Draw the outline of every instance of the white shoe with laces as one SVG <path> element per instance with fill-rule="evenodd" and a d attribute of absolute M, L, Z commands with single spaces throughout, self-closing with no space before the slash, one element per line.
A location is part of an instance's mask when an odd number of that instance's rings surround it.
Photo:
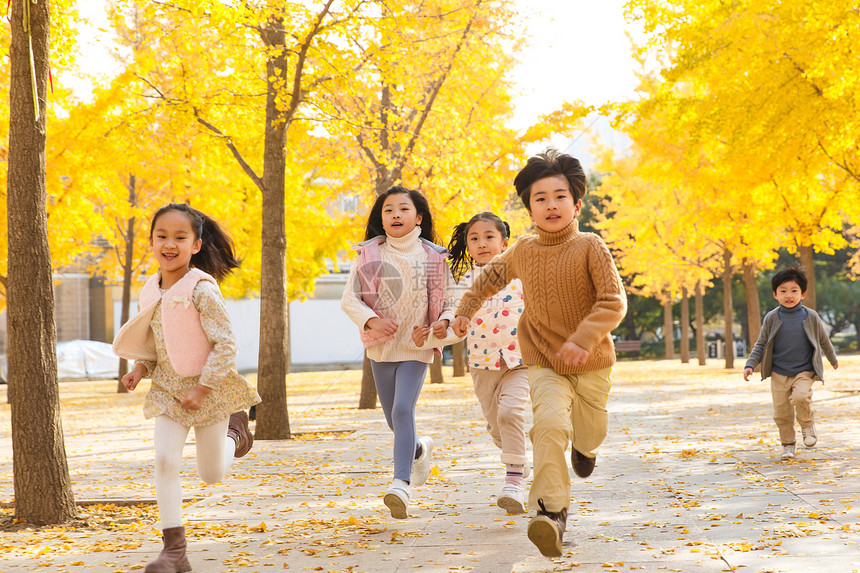
<path fill-rule="evenodd" d="M 806 447 L 813 447 L 817 442 L 817 437 L 815 429 L 814 424 L 806 428 L 802 428 L 803 442 Z"/>
<path fill-rule="evenodd" d="M 431 454 L 434 444 L 432 438 L 425 436 L 418 439 L 421 449 L 421 453 L 419 457 L 414 460 L 409 483 L 413 486 L 420 486 L 425 483 L 429 476 L 431 468 Z"/>
<path fill-rule="evenodd" d="M 523 488 L 510 484 L 506 484 L 497 498 L 496 504 L 501 508 L 505 510 L 507 514 L 515 515 L 525 513 L 524 496 Z"/>
<path fill-rule="evenodd" d="M 794 459 L 796 451 L 796 444 L 791 444 L 785 445 L 784 443 L 783 447 L 783 451 L 781 455 L 781 459 Z"/>
<path fill-rule="evenodd" d="M 392 517 L 399 519 L 407 519 L 407 509 L 411 496 L 409 483 L 408 485 L 403 480 L 395 479 L 391 486 L 387 490 L 384 496 L 383 502 L 389 509 Z"/>

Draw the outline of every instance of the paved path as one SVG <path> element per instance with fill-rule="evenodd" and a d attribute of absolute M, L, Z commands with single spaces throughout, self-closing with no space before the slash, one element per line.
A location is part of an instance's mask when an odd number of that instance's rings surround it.
<path fill-rule="evenodd" d="M 291 423 L 297 439 L 281 442 L 257 442 L 251 454 L 235 463 L 233 474 L 217 487 L 202 486 L 193 468 L 193 446 L 187 446 L 184 479 L 190 558 L 196 572 L 337 571 L 388 573 L 413 571 L 534 572 L 550 571 L 813 572 L 860 572 L 860 392 L 860 357 L 845 357 L 824 388 L 816 386 L 819 446 L 801 451 L 795 461 L 781 462 L 767 384 L 743 382 L 739 369 L 727 372 L 714 363 L 705 367 L 667 362 L 624 362 L 614 368 L 610 431 L 591 479 L 574 481 L 564 557 L 552 560 L 542 557 L 525 536 L 528 516 L 508 516 L 492 503 L 503 476 L 497 453 L 485 433 L 469 378 L 448 379 L 444 385 L 426 385 L 419 406 L 419 430 L 436 438 L 434 475 L 416 491 L 408 520 L 393 520 L 380 501 L 390 476 L 391 436 L 379 411 L 357 411 L 357 372 L 292 375 L 289 383 Z M 62 382 L 61 389 L 68 459 L 77 501 L 103 504 L 82 507 L 90 527 L 0 530 L 0 571 L 138 572 L 160 549 L 152 498 L 151 425 L 139 414 L 143 393 L 116 395 L 114 382 Z M 0 503 L 12 500 L 11 447 L 8 406 L 0 389 Z M 114 507 L 103 502 L 142 504 Z"/>

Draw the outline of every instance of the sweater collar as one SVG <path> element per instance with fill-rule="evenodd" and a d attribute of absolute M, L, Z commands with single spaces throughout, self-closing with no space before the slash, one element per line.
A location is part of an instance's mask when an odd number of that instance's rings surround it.
<path fill-rule="evenodd" d="M 578 219 L 573 219 L 569 225 L 563 229 L 555 232 L 549 232 L 537 227 L 536 228 L 540 244 L 551 245 L 558 245 L 570 239 L 579 232 L 578 229 Z"/>
<path fill-rule="evenodd" d="M 421 228 L 417 226 L 411 231 L 402 237 L 396 238 L 386 234 L 386 242 L 390 248 L 403 254 L 413 254 L 419 252 L 423 252 L 423 248 L 420 239 Z"/>
<path fill-rule="evenodd" d="M 802 313 L 803 306 L 802 301 L 793 307 L 789 308 L 782 305 L 779 306 L 780 312 L 790 314 Z"/>

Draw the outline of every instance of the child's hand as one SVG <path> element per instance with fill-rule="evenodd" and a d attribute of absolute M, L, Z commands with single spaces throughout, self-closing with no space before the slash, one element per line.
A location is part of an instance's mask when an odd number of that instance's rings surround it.
<path fill-rule="evenodd" d="M 837 370 L 839 365 L 838 362 L 834 363 L 833 362 L 832 366 L 835 371 L 836 368 Z"/>
<path fill-rule="evenodd" d="M 413 326 L 412 339 L 416 346 L 421 347 L 424 343 L 429 337 L 430 330 L 431 330 L 429 326 L 424 325 L 422 326 Z"/>
<path fill-rule="evenodd" d="M 562 359 L 563 362 L 568 365 L 582 365 L 586 363 L 589 357 L 589 352 L 575 343 L 568 341 L 563 344 L 556 356 L 558 358 Z"/>
<path fill-rule="evenodd" d="M 449 324 L 449 320 L 444 319 L 432 323 L 430 326 L 436 338 L 440 339 L 444 339 L 447 334 L 447 329 Z"/>
<path fill-rule="evenodd" d="M 142 378 L 144 373 L 144 368 L 142 365 L 136 364 L 133 369 L 122 377 L 121 382 L 129 391 L 133 391 L 137 386 Z"/>
<path fill-rule="evenodd" d="M 366 327 L 381 334 L 388 335 L 394 335 L 398 328 L 398 323 L 391 319 L 375 317 L 368 320 L 366 324 Z"/>
<path fill-rule="evenodd" d="M 745 382 L 746 381 L 748 381 L 753 372 L 753 368 L 751 368 L 747 367 L 746 369 L 745 367 L 743 374 Z"/>
<path fill-rule="evenodd" d="M 451 325 L 454 332 L 456 336 L 461 337 L 466 335 L 470 323 L 470 319 L 465 316 L 457 316 L 454 321 Z"/>
<path fill-rule="evenodd" d="M 206 397 L 211 393 L 212 389 L 198 383 L 188 391 L 182 400 L 181 403 L 182 408 L 189 410 L 198 410 L 202 405 Z"/>

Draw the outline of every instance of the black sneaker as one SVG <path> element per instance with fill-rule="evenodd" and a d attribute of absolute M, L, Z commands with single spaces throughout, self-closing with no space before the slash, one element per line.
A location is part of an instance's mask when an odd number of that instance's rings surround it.
<path fill-rule="evenodd" d="M 546 510 L 543 500 L 539 499 L 538 504 L 541 509 L 537 511 L 537 515 L 530 520 L 527 530 L 528 537 L 544 556 L 551 557 L 561 557 L 562 553 L 563 534 L 566 528 L 567 508 L 563 508 L 558 512 L 550 512 Z"/>
<path fill-rule="evenodd" d="M 574 471 L 579 478 L 586 478 L 590 476 L 594 469 L 596 461 L 596 457 L 590 458 L 581 453 L 574 448 L 572 448 L 571 456 L 571 460 Z"/>

